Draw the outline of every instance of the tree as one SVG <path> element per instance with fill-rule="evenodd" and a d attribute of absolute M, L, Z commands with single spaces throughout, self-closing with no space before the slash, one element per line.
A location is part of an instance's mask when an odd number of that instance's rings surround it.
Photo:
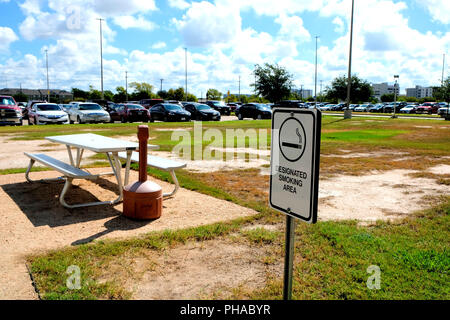
<path fill-rule="evenodd" d="M 130 88 L 134 89 L 133 92 L 128 94 L 129 96 L 129 100 L 134 100 L 138 101 L 144 99 L 154 98 L 158 97 L 153 93 L 153 85 L 150 84 L 145 82 L 140 82 L 142 83 L 136 82 L 131 82 L 130 84 Z"/>
<path fill-rule="evenodd" d="M 190 102 L 198 102 L 198 99 L 194 94 L 188 93 L 187 97 L 187 101 Z"/>
<path fill-rule="evenodd" d="M 356 76 L 352 76 L 351 81 L 350 103 L 361 103 L 369 101 L 373 93 L 372 89 L 370 85 L 367 81 L 361 79 Z M 345 101 L 347 97 L 347 85 L 348 81 L 346 76 L 336 77 L 332 82 L 331 87 L 326 87 L 326 92 L 327 100 L 338 101 Z"/>
<path fill-rule="evenodd" d="M 124 87 L 123 86 L 119 86 L 116 88 L 116 92 L 117 92 L 113 97 L 113 101 L 116 103 L 125 102 L 126 100 L 126 92 Z"/>
<path fill-rule="evenodd" d="M 161 99 L 167 99 L 168 94 L 167 91 L 163 90 L 162 91 L 158 91 L 157 94 Z"/>
<path fill-rule="evenodd" d="M 217 89 L 209 88 L 206 94 L 206 99 L 209 100 L 221 100 L 222 98 L 222 93 L 217 90 Z"/>
<path fill-rule="evenodd" d="M 72 88 L 71 92 L 75 101 L 83 101 L 87 99 L 88 99 L 89 94 L 90 93 L 83 90 L 76 88 Z"/>
<path fill-rule="evenodd" d="M 167 91 L 167 100 L 171 100 L 184 101 L 185 99 L 185 92 L 183 87 L 179 87 L 179 88 L 175 90 L 173 89 L 172 88 Z"/>
<path fill-rule="evenodd" d="M 272 65 L 272 64 L 265 63 L 264 66 L 256 65 L 254 73 L 256 78 L 256 82 L 254 85 L 259 95 L 272 102 L 277 102 L 282 100 L 288 98 L 291 92 L 292 84 L 292 76 L 286 69 L 282 67 L 277 64 Z"/>
<path fill-rule="evenodd" d="M 105 90 L 107 91 L 104 91 L 104 96 L 105 100 L 110 101 L 114 100 L 113 99 L 113 95 L 114 96 L 113 92 L 109 90 Z"/>
<path fill-rule="evenodd" d="M 450 77 L 448 77 L 444 82 L 442 86 L 437 88 L 434 90 L 433 91 L 433 96 L 436 100 L 441 101 L 450 102 Z"/>
<path fill-rule="evenodd" d="M 94 89 L 95 88 L 91 85 L 89 85 L 88 99 L 93 100 L 97 100 L 102 99 L 102 95 L 101 91 Z"/>
<path fill-rule="evenodd" d="M 18 92 L 17 94 L 13 95 L 14 100 L 17 102 L 24 102 L 28 101 L 28 96 L 27 96 L 22 92 Z"/>
<path fill-rule="evenodd" d="M 380 98 L 381 102 L 393 102 L 395 97 L 393 93 L 389 94 L 383 94 Z"/>

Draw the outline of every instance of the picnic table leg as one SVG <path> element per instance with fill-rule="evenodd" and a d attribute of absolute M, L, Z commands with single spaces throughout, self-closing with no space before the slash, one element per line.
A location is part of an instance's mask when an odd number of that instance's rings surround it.
<path fill-rule="evenodd" d="M 70 163 L 73 167 L 74 166 L 74 162 L 72 154 L 71 147 L 68 145 L 66 145 L 66 149 L 67 148 L 70 161 Z"/>
<path fill-rule="evenodd" d="M 165 193 L 163 194 L 163 198 L 168 198 L 174 196 L 177 191 L 178 191 L 179 187 L 179 183 L 175 173 L 173 169 L 172 171 L 171 169 L 170 174 L 175 185 L 175 187 L 173 191 L 169 193 Z"/>
<path fill-rule="evenodd" d="M 113 159 L 114 163 L 115 170 L 115 175 L 118 183 L 119 191 L 119 197 L 117 200 L 117 201 L 121 201 L 123 198 L 123 186 L 121 176 L 121 163 L 118 154 L 118 152 L 112 152 Z"/>
<path fill-rule="evenodd" d="M 131 156 L 133 151 L 131 150 L 127 150 L 127 155 L 125 171 L 125 177 L 124 184 L 125 186 L 128 185 L 129 181 L 129 176 L 131 160 Z"/>
<path fill-rule="evenodd" d="M 77 149 L 76 167 L 79 168 L 80 168 L 81 160 L 83 155 L 84 149 L 78 148 Z"/>

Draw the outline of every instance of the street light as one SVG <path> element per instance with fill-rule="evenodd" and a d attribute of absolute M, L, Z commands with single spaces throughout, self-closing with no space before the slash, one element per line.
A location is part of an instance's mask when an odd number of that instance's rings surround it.
<path fill-rule="evenodd" d="M 45 50 L 46 56 L 46 64 L 47 80 L 47 88 L 48 100 L 49 104 L 51 102 L 50 99 L 49 82 L 48 64 L 48 50 Z"/>
<path fill-rule="evenodd" d="M 97 18 L 98 21 L 99 19 L 100 29 L 100 48 L 101 72 L 101 90 L 102 100 L 104 99 L 103 82 L 103 66 L 102 49 L 102 21 L 104 21 L 105 20 L 101 18 Z"/>
<path fill-rule="evenodd" d="M 397 118 L 396 113 L 396 106 L 397 90 L 397 80 L 399 77 L 399 75 L 394 75 L 395 82 L 394 85 L 394 103 L 393 114 L 392 118 Z"/>
<path fill-rule="evenodd" d="M 313 107 L 317 108 L 317 40 L 319 37 L 320 36 L 315 36 L 316 42 L 315 60 L 315 106 Z"/>
<path fill-rule="evenodd" d="M 349 61 L 348 68 L 348 78 L 347 91 L 346 108 L 344 112 L 344 119 L 351 119 L 351 111 L 349 108 L 350 101 L 351 85 L 351 70 L 352 50 L 352 44 L 353 28 L 353 24 L 354 4 L 354 0 L 352 0 L 351 18 L 350 31 Z"/>
<path fill-rule="evenodd" d="M 184 48 L 185 52 L 185 100 L 187 103 L 187 94 L 188 96 L 187 87 L 187 48 Z"/>

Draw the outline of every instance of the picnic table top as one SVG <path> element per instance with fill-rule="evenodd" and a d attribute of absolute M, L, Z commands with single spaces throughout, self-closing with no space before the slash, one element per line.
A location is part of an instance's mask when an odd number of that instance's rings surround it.
<path fill-rule="evenodd" d="M 64 144 L 74 147 L 85 149 L 100 153 L 111 152 L 116 152 L 130 150 L 137 150 L 139 146 L 139 143 L 133 142 L 112 138 L 90 133 L 86 133 L 84 134 L 77 134 L 54 136 L 44 137 L 48 140 L 52 142 Z M 148 149 L 158 149 L 158 145 L 148 145 Z"/>

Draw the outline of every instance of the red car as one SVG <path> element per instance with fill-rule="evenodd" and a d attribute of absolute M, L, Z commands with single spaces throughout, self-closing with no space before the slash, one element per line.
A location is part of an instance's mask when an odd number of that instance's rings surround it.
<path fill-rule="evenodd" d="M 150 120 L 150 114 L 148 110 L 141 105 L 137 104 L 119 104 L 118 108 L 116 109 L 117 111 L 118 116 L 119 116 L 122 123 L 138 121 L 147 122 Z"/>
<path fill-rule="evenodd" d="M 425 102 L 417 107 L 416 112 L 417 113 L 429 113 L 427 114 L 437 113 L 437 112 L 439 108 L 439 104 L 435 102 Z"/>
<path fill-rule="evenodd" d="M 16 103 L 13 97 L 9 96 L 0 96 L 0 124 L 22 125 L 22 111 L 20 107 Z"/>

